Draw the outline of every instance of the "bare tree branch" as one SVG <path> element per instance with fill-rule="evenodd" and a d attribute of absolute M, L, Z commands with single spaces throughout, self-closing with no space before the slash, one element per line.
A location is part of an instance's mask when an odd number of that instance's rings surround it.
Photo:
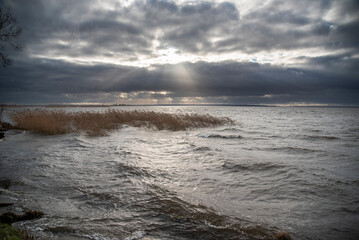
<path fill-rule="evenodd" d="M 16 19 L 14 18 L 10 9 L 1 9 L 0 7 L 0 61 L 2 66 L 5 67 L 11 64 L 11 60 L 7 54 L 5 53 L 6 47 L 10 47 L 15 50 L 20 50 L 21 48 L 20 47 L 15 40 L 19 35 L 21 33 L 21 29 L 17 24 Z"/>

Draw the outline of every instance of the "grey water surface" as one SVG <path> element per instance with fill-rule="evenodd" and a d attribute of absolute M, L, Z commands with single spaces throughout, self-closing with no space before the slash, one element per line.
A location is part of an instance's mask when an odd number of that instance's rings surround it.
<path fill-rule="evenodd" d="M 233 107 L 209 106 L 154 106 L 150 107 L 113 107 L 125 110 L 141 109 L 161 112 L 209 114 L 213 116 L 229 117 L 236 121 L 236 125 L 196 129 L 174 132 L 124 126 L 104 137 L 91 137 L 81 134 L 71 134 L 51 136 L 16 130 L 7 131 L 5 139 L 0 140 L 0 179 L 11 180 L 10 189 L 0 188 L 2 194 L 14 200 L 15 204 L 7 209 L 20 212 L 26 209 L 38 209 L 46 214 L 40 219 L 15 223 L 17 227 L 29 231 L 40 239 L 205 239 L 272 239 L 275 233 L 282 231 L 289 232 L 293 239 L 359 239 L 359 108 Z M 106 108 L 66 108 L 65 111 L 104 111 Z M 20 109 L 5 109 L 5 116 Z"/>

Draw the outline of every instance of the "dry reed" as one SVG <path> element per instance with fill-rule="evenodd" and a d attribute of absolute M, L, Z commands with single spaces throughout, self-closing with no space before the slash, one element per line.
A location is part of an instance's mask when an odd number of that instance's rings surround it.
<path fill-rule="evenodd" d="M 16 123 L 15 128 L 19 129 L 28 130 L 40 133 L 53 135 L 58 134 L 63 134 L 73 132 L 84 132 L 91 136 L 100 136 L 105 135 L 111 130 L 117 129 L 122 125 L 127 125 L 137 127 L 146 127 L 161 130 L 167 130 L 176 131 L 204 127 L 217 126 L 227 124 L 234 124 L 233 120 L 225 117 L 214 117 L 209 115 L 189 114 L 175 114 L 147 111 L 136 111 L 108 110 L 104 112 L 74 112 L 39 110 L 29 110 L 25 111 L 11 113 L 10 118 Z"/>

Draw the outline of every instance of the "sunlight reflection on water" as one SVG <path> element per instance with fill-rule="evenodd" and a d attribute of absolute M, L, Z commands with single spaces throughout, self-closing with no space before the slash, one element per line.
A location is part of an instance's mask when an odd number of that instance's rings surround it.
<path fill-rule="evenodd" d="M 75 134 L 48 136 L 19 131 L 8 131 L 5 141 L 0 142 L 0 178 L 11 179 L 11 189 L 6 193 L 20 200 L 14 207 L 42 209 L 46 214 L 46 218 L 23 223 L 22 228 L 42 229 L 40 236 L 66 236 L 105 239 L 143 238 L 170 239 L 267 239 L 276 231 L 283 230 L 290 232 L 294 239 L 355 239 L 359 235 L 357 228 L 359 204 L 357 198 L 359 191 L 358 159 L 359 153 L 358 109 L 330 108 L 282 108 L 169 106 L 137 107 L 115 107 L 126 110 L 140 109 L 176 113 L 196 113 L 229 117 L 237 121 L 236 125 L 175 132 L 167 131 L 155 131 L 144 128 L 124 127 L 104 137 L 91 137 Z M 103 108 L 66 108 L 65 111 L 103 111 Z"/>

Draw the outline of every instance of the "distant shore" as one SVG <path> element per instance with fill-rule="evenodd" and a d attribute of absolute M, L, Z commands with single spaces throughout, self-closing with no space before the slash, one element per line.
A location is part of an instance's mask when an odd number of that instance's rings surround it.
<path fill-rule="evenodd" d="M 56 108 L 79 107 L 97 107 L 101 108 L 108 107 L 118 107 L 127 106 L 140 107 L 163 106 L 203 106 L 214 106 L 219 107 L 217 106 L 226 107 L 291 107 L 300 108 L 304 107 L 308 108 L 359 108 L 359 106 L 353 105 L 331 105 L 311 104 L 305 105 L 307 104 L 300 105 L 292 104 L 294 105 L 288 104 L 207 104 L 202 104 L 0 104 L 0 108 L 12 108 L 35 107 Z"/>

